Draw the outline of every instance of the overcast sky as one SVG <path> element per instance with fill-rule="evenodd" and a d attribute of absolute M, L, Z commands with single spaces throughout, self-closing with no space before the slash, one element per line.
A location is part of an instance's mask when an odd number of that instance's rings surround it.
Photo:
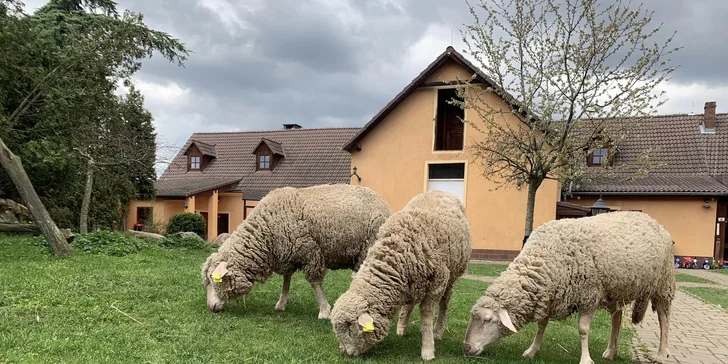
<path fill-rule="evenodd" d="M 117 0 L 120 10 L 127 9 L 144 14 L 146 23 L 156 29 L 165 31 L 180 39 L 193 51 L 184 68 L 176 67 L 158 56 L 146 61 L 134 80 L 145 96 L 147 108 L 153 113 L 160 140 L 181 146 L 193 132 L 280 129 L 283 123 L 298 123 L 305 127 L 362 126 L 451 43 L 459 51 L 464 51 L 458 30 L 472 19 L 463 0 Z M 674 44 L 685 47 L 673 60 L 681 66 L 666 89 L 669 102 L 662 108 L 661 113 L 701 113 L 705 101 L 717 101 L 718 112 L 728 112 L 728 13 L 728 4 L 723 0 L 643 0 L 646 6 L 655 11 L 655 23 L 664 22 L 666 28 L 678 31 Z M 30 12 L 47 1 L 26 0 L 26 11 Z"/>

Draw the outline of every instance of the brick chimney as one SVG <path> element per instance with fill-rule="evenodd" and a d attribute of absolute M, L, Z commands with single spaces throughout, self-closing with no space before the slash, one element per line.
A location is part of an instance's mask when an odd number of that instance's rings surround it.
<path fill-rule="evenodd" d="M 716 102 L 712 101 L 713 102 L 705 102 L 704 112 L 703 123 L 705 129 L 715 129 L 716 125 Z"/>

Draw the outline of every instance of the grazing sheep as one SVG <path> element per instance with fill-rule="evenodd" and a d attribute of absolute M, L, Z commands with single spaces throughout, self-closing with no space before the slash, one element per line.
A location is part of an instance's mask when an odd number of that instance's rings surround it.
<path fill-rule="evenodd" d="M 422 342 L 421 355 L 424 360 L 434 359 L 434 339 L 441 339 L 445 328 L 446 317 L 454 283 L 466 270 L 471 254 L 471 241 L 469 227 L 462 203 L 451 193 L 432 191 L 415 196 L 403 210 L 392 215 L 381 227 L 376 241 L 369 251 L 366 259 L 346 292 L 335 303 L 331 315 L 333 330 L 339 342 L 340 350 L 350 356 L 359 356 L 386 337 L 391 321 L 399 314 L 397 333 L 400 337 L 405 334 L 414 305 L 420 304 Z M 433 335 L 434 309 L 439 303 L 439 313 Z"/>
<path fill-rule="evenodd" d="M 312 285 L 319 308 L 319 318 L 328 319 L 330 308 L 321 286 L 327 269 L 358 269 L 365 257 L 367 250 L 375 240 L 379 226 L 390 216 L 391 212 L 385 200 L 369 188 L 343 184 L 333 185 L 322 185 L 304 188 L 280 188 L 272 191 L 261 200 L 247 218 L 216 252 L 210 255 L 202 266 L 202 283 L 207 287 L 207 304 L 210 311 L 219 312 L 228 300 L 248 294 L 255 283 L 263 283 L 275 272 L 284 276 L 280 298 L 274 308 L 283 311 L 288 303 L 291 276 L 295 271 L 302 270 L 307 281 Z"/>
<path fill-rule="evenodd" d="M 532 322 L 538 322 L 538 331 L 532 344 L 524 353 L 524 357 L 533 358 L 539 351 L 544 331 L 549 320 L 564 320 L 574 313 L 580 314 L 578 327 L 581 338 L 581 364 L 592 364 L 588 346 L 588 338 L 592 319 L 598 309 L 603 308 L 611 313 L 611 338 L 602 358 L 612 360 L 616 354 L 623 307 L 633 301 L 632 323 L 638 324 L 643 318 L 649 301 L 657 313 L 660 323 L 661 339 L 656 362 L 663 363 L 669 355 L 667 345 L 670 310 L 675 291 L 673 256 L 673 242 L 669 233 L 656 221 L 644 213 L 623 211 L 608 213 L 590 217 L 552 221 L 534 231 L 522 251 L 472 308 L 470 321 L 462 348 L 467 354 L 478 355 L 490 344 Z"/>

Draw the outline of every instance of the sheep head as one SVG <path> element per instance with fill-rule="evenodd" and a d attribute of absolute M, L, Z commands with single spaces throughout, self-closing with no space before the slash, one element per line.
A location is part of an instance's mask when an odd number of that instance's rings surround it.
<path fill-rule="evenodd" d="M 476 303 L 471 310 L 471 317 L 467 329 L 463 345 L 464 352 L 469 355 L 479 355 L 489 345 L 508 335 L 518 332 L 516 328 L 512 323 L 511 316 L 508 310 L 495 303 L 492 299 L 487 299 L 482 302 Z"/>
<path fill-rule="evenodd" d="M 219 312 L 224 306 L 229 299 L 246 295 L 251 291 L 253 284 L 241 269 L 240 265 L 231 262 L 219 253 L 213 253 L 203 265 L 202 273 L 203 275 L 202 279 L 207 291 L 207 305 L 209 310 L 213 312 Z"/>
<path fill-rule="evenodd" d="M 354 295 L 349 292 L 345 292 L 336 302 L 331 312 L 330 319 L 334 332 L 339 344 L 339 348 L 341 352 L 351 357 L 355 357 L 360 355 L 371 349 L 374 345 L 383 340 L 387 333 L 388 323 L 388 319 L 367 308 L 366 301 Z"/>

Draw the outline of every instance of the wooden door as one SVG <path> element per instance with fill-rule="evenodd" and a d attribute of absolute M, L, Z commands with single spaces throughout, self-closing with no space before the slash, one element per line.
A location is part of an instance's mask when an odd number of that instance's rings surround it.
<path fill-rule="evenodd" d="M 725 237 L 726 233 L 726 220 L 728 216 L 728 204 L 726 200 L 722 198 L 718 200 L 716 219 L 716 230 L 714 254 L 714 258 L 717 260 L 728 260 L 728 248 L 726 245 L 726 241 Z"/>

